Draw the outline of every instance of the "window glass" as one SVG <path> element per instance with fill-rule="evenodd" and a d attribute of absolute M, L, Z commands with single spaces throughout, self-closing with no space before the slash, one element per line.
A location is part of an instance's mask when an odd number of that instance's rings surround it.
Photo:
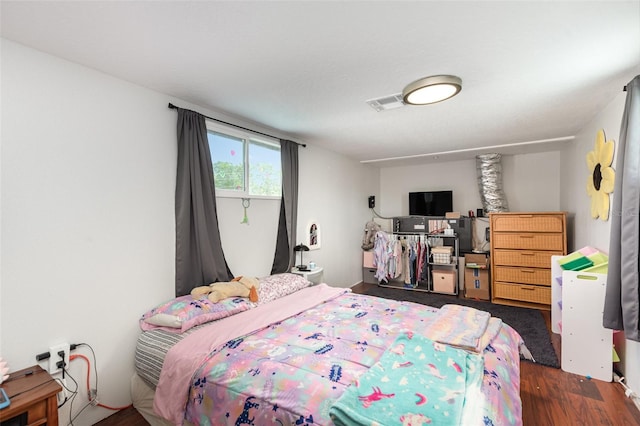
<path fill-rule="evenodd" d="M 215 180 L 216 196 L 225 197 L 280 198 L 282 182 L 281 169 L 280 146 L 278 141 L 249 132 L 211 122 L 207 122 L 209 144 Z"/>
<path fill-rule="evenodd" d="M 245 192 L 245 171 L 244 154 L 245 140 L 216 132 L 209 131 L 208 134 L 208 139 L 211 155 L 216 189 L 228 190 Z"/>
<path fill-rule="evenodd" d="M 249 148 L 249 195 L 273 196 L 280 197 L 282 184 L 281 173 L 281 168 L 280 147 L 275 145 L 251 141 Z"/>

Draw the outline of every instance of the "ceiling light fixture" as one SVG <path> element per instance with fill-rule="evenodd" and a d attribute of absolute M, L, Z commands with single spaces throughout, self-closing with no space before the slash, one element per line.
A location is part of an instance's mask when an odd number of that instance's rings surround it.
<path fill-rule="evenodd" d="M 405 104 L 414 105 L 423 105 L 435 103 L 451 98 L 460 92 L 462 87 L 462 80 L 458 77 L 450 75 L 437 75 L 423 78 L 415 81 L 406 86 L 402 93 L 403 100 Z"/>

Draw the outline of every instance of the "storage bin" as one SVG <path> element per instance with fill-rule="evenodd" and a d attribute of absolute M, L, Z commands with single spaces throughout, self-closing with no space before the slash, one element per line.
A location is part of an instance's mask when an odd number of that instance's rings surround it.
<path fill-rule="evenodd" d="M 439 293 L 455 294 L 456 279 L 456 275 L 454 271 L 440 270 L 433 270 L 432 273 L 433 291 Z"/>
<path fill-rule="evenodd" d="M 432 256 L 432 262 L 438 264 L 451 264 L 451 259 L 453 248 L 449 246 L 438 246 L 440 247 L 435 247 L 431 250 Z"/>
<path fill-rule="evenodd" d="M 603 274 L 607 274 L 608 270 L 608 256 L 602 252 L 598 252 L 588 256 L 589 259 L 593 262 L 593 266 L 590 267 L 583 270 L 585 272 L 599 273 Z"/>
<path fill-rule="evenodd" d="M 375 268 L 363 268 L 363 282 L 366 283 L 374 284 L 378 284 L 379 282 L 375 276 L 376 270 Z"/>
<path fill-rule="evenodd" d="M 451 256 L 447 254 L 439 253 L 435 253 L 434 252 L 432 262 L 438 264 L 449 264 L 451 261 Z"/>
<path fill-rule="evenodd" d="M 372 251 L 363 251 L 363 267 L 366 268 L 374 268 L 374 252 Z"/>

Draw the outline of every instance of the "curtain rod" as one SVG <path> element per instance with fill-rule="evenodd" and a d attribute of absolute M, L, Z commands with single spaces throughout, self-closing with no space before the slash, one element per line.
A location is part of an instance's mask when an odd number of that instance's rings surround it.
<path fill-rule="evenodd" d="M 206 118 L 220 123 L 251 132 L 279 140 L 281 138 L 247 128 L 227 122 L 211 117 L 199 113 L 195 111 L 189 110 L 190 111 L 195 112 L 202 115 Z M 169 109 L 177 109 L 180 108 L 171 103 L 169 103 L 168 106 Z M 290 141 L 300 146 L 306 148 L 306 144 L 301 143 L 293 141 Z"/>

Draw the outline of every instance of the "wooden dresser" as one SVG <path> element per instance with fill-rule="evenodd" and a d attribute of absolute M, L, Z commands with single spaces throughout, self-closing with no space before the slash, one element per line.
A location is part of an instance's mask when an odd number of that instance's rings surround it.
<path fill-rule="evenodd" d="M 566 213 L 562 212 L 506 212 L 504 213 L 490 213 L 490 220 L 491 268 L 492 272 L 492 303 L 549 310 L 551 303 L 551 255 L 567 255 Z"/>

